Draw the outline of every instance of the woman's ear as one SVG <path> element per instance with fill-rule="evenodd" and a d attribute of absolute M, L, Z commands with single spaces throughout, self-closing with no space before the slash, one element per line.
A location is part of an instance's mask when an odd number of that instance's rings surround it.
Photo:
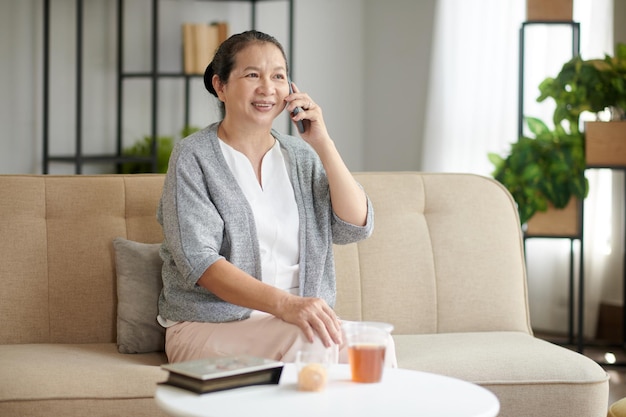
<path fill-rule="evenodd" d="M 224 102 L 225 100 L 224 93 L 223 88 L 224 90 L 224 85 L 217 74 L 214 74 L 212 78 L 212 84 L 215 91 L 220 101 Z"/>

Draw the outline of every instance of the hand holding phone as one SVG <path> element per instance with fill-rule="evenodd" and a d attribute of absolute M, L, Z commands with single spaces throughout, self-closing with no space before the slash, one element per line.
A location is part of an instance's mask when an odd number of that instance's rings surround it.
<path fill-rule="evenodd" d="M 302 120 L 297 120 L 296 123 L 298 130 L 300 133 L 304 133 L 305 129 L 304 124 Z M 294 116 L 304 110 L 300 107 L 295 107 L 292 113 Z M 293 95 L 293 90 L 292 83 L 290 79 L 288 79 L 289 87 L 289 93 Z"/>

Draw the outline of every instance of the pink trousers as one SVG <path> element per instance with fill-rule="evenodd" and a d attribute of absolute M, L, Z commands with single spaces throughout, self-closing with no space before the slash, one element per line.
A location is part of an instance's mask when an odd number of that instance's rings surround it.
<path fill-rule="evenodd" d="M 171 363 L 213 356 L 238 355 L 244 354 L 288 362 L 294 362 L 298 351 L 319 347 L 324 348 L 322 343 L 317 337 L 312 345 L 305 337 L 299 327 L 267 314 L 262 313 L 253 315 L 248 319 L 234 322 L 222 323 L 181 322 L 167 328 L 165 349 L 168 359 Z M 395 347 L 391 337 L 386 350 L 386 366 L 397 367 Z M 338 346 L 338 363 L 348 363 L 347 346 L 345 342 Z"/>

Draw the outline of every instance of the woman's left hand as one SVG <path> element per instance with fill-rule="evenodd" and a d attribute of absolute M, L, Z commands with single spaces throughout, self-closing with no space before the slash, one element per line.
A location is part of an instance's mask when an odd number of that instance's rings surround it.
<path fill-rule="evenodd" d="M 285 98 L 287 105 L 287 109 L 293 122 L 302 121 L 304 125 L 304 132 L 299 135 L 308 143 L 315 148 L 317 144 L 330 139 L 323 118 L 321 107 L 314 102 L 307 93 L 301 92 L 293 82 L 292 84 L 294 92 Z M 292 113 L 296 107 L 300 107 L 302 111 L 297 114 Z"/>

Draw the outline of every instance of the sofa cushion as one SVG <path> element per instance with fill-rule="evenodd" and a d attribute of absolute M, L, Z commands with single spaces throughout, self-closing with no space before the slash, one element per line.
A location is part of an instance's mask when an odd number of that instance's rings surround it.
<path fill-rule="evenodd" d="M 161 272 L 162 261 L 159 255 L 160 243 L 149 244 L 131 241 L 120 237 L 113 240 L 113 245 L 115 249 L 115 261 L 116 265 L 118 306 L 117 311 L 117 342 L 119 353 L 144 353 L 164 351 L 164 342 L 165 332 L 156 319 L 158 312 L 158 299 L 162 286 Z"/>
<path fill-rule="evenodd" d="M 393 335 L 399 367 L 446 375 L 476 383 L 492 391 L 500 400 L 502 416 L 535 416 L 548 415 L 545 410 L 550 410 L 549 416 L 598 416 L 598 410 L 606 410 L 608 403 L 608 374 L 596 362 L 578 353 L 550 343 L 523 332 L 495 332 L 448 333 L 421 335 Z"/>
<path fill-rule="evenodd" d="M 56 416 L 87 416 L 110 417 L 128 416 L 139 417 L 165 417 L 165 413 L 158 408 L 153 398 L 156 384 L 167 379 L 167 372 L 159 367 L 167 361 L 164 353 L 154 353 L 131 355 L 120 354 L 114 342 L 96 344 L 28 344 L 0 345 L 0 367 L 2 374 L 0 381 L 0 416 L 26 416 L 33 417 Z"/>
<path fill-rule="evenodd" d="M 102 344 L 30 344 L 0 345 L 0 367 L 2 374 L 0 381 L 0 402 L 22 400 L 68 399 L 123 398 L 127 399 L 152 397 L 157 383 L 167 379 L 167 372 L 159 367 L 167 361 L 164 353 L 155 353 L 132 355 L 122 355 L 118 352 L 114 343 Z"/>

